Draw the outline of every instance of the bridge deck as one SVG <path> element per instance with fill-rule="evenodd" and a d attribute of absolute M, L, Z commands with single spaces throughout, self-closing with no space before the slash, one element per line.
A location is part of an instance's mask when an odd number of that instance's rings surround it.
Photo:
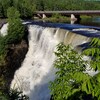
<path fill-rule="evenodd" d="M 51 15 L 55 13 L 57 13 L 67 15 L 73 14 L 78 15 L 82 15 L 80 14 L 87 15 L 100 15 L 100 10 L 81 10 L 83 11 L 78 10 L 76 11 L 35 11 L 34 14 L 42 14 Z"/>

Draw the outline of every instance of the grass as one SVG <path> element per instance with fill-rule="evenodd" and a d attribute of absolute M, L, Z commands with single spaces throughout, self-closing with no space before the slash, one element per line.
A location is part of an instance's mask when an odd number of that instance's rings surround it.
<path fill-rule="evenodd" d="M 70 17 L 59 15 L 61 14 L 54 14 L 50 17 L 48 17 L 41 19 L 37 18 L 36 20 L 48 22 L 52 22 L 65 23 L 70 22 Z"/>
<path fill-rule="evenodd" d="M 60 17 L 58 18 L 53 17 L 47 18 L 46 18 L 42 20 L 52 22 L 56 22 L 61 23 L 59 22 L 63 23 L 66 23 L 70 21 L 70 18 L 66 17 Z"/>

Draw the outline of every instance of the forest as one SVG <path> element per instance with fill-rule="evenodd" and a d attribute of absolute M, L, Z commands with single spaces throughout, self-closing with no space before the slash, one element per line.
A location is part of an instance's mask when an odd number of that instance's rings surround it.
<path fill-rule="evenodd" d="M 100 10 L 100 1 L 94 1 L 90 0 L 92 1 L 86 0 L 88 1 L 84 0 L 56 0 L 56 3 L 55 0 L 0 0 L 0 17 L 7 17 L 7 9 L 12 6 L 13 6 L 20 12 L 21 16 L 21 17 L 26 18 L 32 17 L 35 10 L 36 11 L 42 11 L 46 10 L 51 11 L 49 10 L 53 11 L 60 10 L 58 11 L 65 10 Z"/>

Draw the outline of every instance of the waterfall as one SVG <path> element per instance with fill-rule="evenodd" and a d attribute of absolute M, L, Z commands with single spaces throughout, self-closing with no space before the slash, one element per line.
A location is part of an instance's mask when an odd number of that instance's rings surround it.
<path fill-rule="evenodd" d="M 8 23 L 7 23 L 3 25 L 0 31 L 0 35 L 4 36 L 7 35 L 8 25 Z"/>
<path fill-rule="evenodd" d="M 28 26 L 29 34 L 28 38 L 29 42 L 29 49 L 23 62 L 21 66 L 15 73 L 14 78 L 11 84 L 11 88 L 18 88 L 18 89 L 23 91 L 23 93 L 29 96 L 30 100 L 50 100 L 50 92 L 48 86 L 50 81 L 54 80 L 55 79 L 55 75 L 56 69 L 54 69 L 53 64 L 56 57 L 55 58 L 54 52 L 56 49 L 56 45 L 60 42 L 64 42 L 67 46 L 67 44 L 71 44 L 74 48 L 75 47 L 80 44 L 87 42 L 90 39 L 84 36 L 73 33 L 63 29 L 57 28 L 52 28 L 46 27 L 46 28 L 36 25 L 30 25 Z"/>

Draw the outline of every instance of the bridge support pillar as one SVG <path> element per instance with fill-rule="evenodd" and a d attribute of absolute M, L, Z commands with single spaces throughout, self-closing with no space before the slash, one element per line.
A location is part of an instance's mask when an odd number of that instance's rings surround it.
<path fill-rule="evenodd" d="M 80 19 L 80 15 L 77 15 L 71 14 L 71 24 L 78 23 L 80 23 L 81 17 Z"/>
<path fill-rule="evenodd" d="M 38 14 L 36 15 L 40 18 L 42 18 L 41 14 Z"/>
<path fill-rule="evenodd" d="M 47 17 L 44 13 L 42 16 L 43 19 Z"/>

